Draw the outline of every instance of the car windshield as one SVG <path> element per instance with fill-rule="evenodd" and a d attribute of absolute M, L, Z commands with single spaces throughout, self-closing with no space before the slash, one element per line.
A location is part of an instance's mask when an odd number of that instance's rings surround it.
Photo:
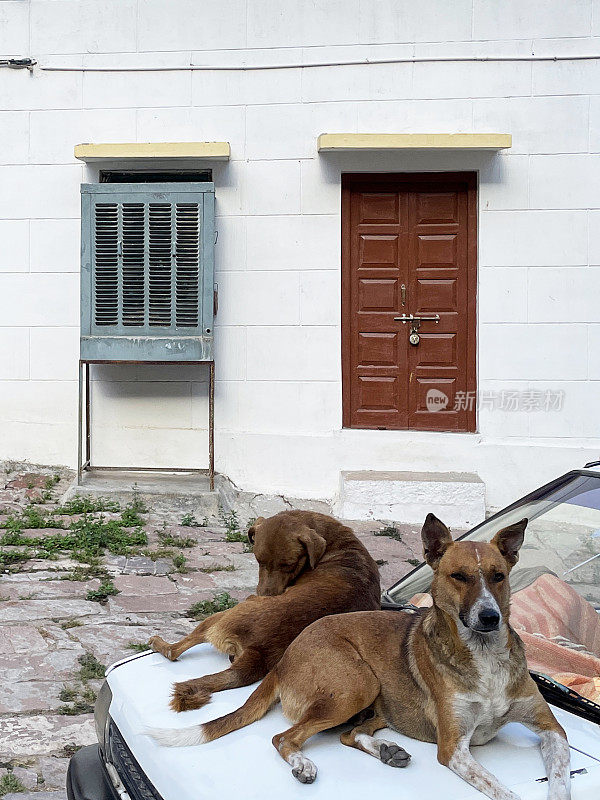
<path fill-rule="evenodd" d="M 524 641 L 530 670 L 546 675 L 595 703 L 600 703 L 600 476 L 570 473 L 547 487 L 537 491 L 486 521 L 462 538 L 479 541 L 489 541 L 497 531 L 524 518 L 529 520 L 519 560 L 511 573 L 511 623 Z M 427 565 L 422 565 L 391 588 L 385 595 L 394 603 L 426 606 L 432 602 L 428 593 L 433 573 Z"/>

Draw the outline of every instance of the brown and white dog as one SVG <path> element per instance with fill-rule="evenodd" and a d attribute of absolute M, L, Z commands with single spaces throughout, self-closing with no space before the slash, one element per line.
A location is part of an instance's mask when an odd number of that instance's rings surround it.
<path fill-rule="evenodd" d="M 292 640 L 311 623 L 326 615 L 380 608 L 380 583 L 378 567 L 366 549 L 350 529 L 331 517 L 310 511 L 293 510 L 280 513 L 267 519 L 258 518 L 248 533 L 259 568 L 257 592 L 233 608 L 213 615 L 197 626 L 193 632 L 177 643 L 169 644 L 157 635 L 148 642 L 153 649 L 173 661 L 194 645 L 207 641 L 230 657 L 232 665 L 222 672 L 175 684 L 171 706 L 176 712 L 198 708 L 209 701 L 212 692 L 248 685 L 264 677 L 277 663 Z"/>
<path fill-rule="evenodd" d="M 541 751 L 548 777 L 550 800 L 570 799 L 569 747 L 563 731 L 528 672 L 522 642 L 509 625 L 509 572 L 517 561 L 527 522 L 526 518 L 498 532 L 489 544 L 469 541 L 453 542 L 447 527 L 430 513 L 422 529 L 425 558 L 435 572 L 431 588 L 433 606 L 413 614 L 381 611 L 329 617 L 312 624 L 291 644 L 281 660 L 239 710 L 202 725 L 175 732 L 153 731 L 154 738 L 166 745 L 189 745 L 211 741 L 261 718 L 279 698 L 284 713 L 296 724 L 273 738 L 273 744 L 301 783 L 311 783 L 316 778 L 316 766 L 300 751 L 304 742 L 314 734 L 345 722 L 363 711 L 363 719 L 340 738 L 342 743 L 362 750 L 392 766 L 406 767 L 411 756 L 393 742 L 374 738 L 375 731 L 388 726 L 410 737 L 437 743 L 438 760 L 493 800 L 518 800 L 516 796 L 472 757 L 469 745 L 487 743 L 506 722 L 519 721 L 540 735 Z"/>

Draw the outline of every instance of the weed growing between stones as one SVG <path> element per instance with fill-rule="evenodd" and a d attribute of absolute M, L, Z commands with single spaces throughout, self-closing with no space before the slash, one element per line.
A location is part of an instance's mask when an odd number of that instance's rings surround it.
<path fill-rule="evenodd" d="M 78 687 L 68 686 L 64 686 L 59 695 L 59 699 L 65 704 L 59 707 L 58 712 L 63 715 L 72 716 L 88 713 L 93 713 L 96 694 L 92 688 L 84 684 Z"/>
<path fill-rule="evenodd" d="M 25 792 L 26 788 L 22 783 L 12 772 L 8 772 L 0 778 L 0 797 L 10 793 L 18 793 Z"/>
<path fill-rule="evenodd" d="M 201 568 L 197 571 L 204 573 L 223 572 L 232 572 L 236 570 L 236 568 L 233 564 L 223 565 L 217 564 L 216 564 Z"/>
<path fill-rule="evenodd" d="M 21 552 L 0 550 L 0 569 L 6 572 L 11 571 L 12 567 L 27 560 L 31 556 L 27 551 Z"/>
<path fill-rule="evenodd" d="M 62 754 L 64 758 L 70 758 L 77 752 L 81 749 L 83 745 L 77 745 L 74 743 L 70 743 L 63 746 L 62 750 Z"/>
<path fill-rule="evenodd" d="M 73 716 L 81 714 L 94 713 L 94 702 L 89 702 L 79 698 L 70 705 L 63 705 L 58 708 L 60 714 L 68 716 Z M 95 692 L 93 696 L 95 701 Z"/>
<path fill-rule="evenodd" d="M 120 510 L 120 504 L 116 501 L 100 497 L 96 498 L 79 495 L 75 495 L 72 499 L 68 501 L 63 505 L 57 508 L 54 512 L 55 515 L 71 515 L 108 512 L 117 514 Z"/>
<path fill-rule="evenodd" d="M 401 542 L 403 541 L 403 538 L 397 527 L 392 525 L 388 525 L 378 531 L 374 531 L 374 536 L 384 536 L 395 540 Z"/>
<path fill-rule="evenodd" d="M 83 682 L 93 679 L 103 679 L 106 668 L 92 653 L 87 652 L 77 658 L 80 665 L 80 669 L 78 673 L 79 679 Z"/>
<path fill-rule="evenodd" d="M 69 552 L 73 559 L 91 564 L 87 576 L 79 579 L 85 580 L 89 577 L 104 577 L 98 573 L 98 559 L 106 550 L 116 555 L 131 555 L 139 552 L 139 547 L 147 543 L 147 536 L 143 528 L 144 521 L 140 515 L 145 507 L 141 501 L 135 498 L 121 510 L 119 504 L 114 501 L 76 496 L 68 503 L 46 515 L 31 506 L 27 507 L 21 514 L 9 516 L 2 525 L 6 532 L 0 538 L 0 567 L 12 566 L 34 557 L 38 559 L 56 559 L 61 552 Z M 22 534 L 24 529 L 45 529 L 49 528 L 63 530 L 65 532 L 37 537 Z M 79 515 L 79 519 L 73 520 L 67 529 L 62 521 L 55 517 L 59 515 Z M 105 520 L 105 512 L 121 514 L 119 519 Z M 2 549 L 8 547 L 20 550 Z"/>
<path fill-rule="evenodd" d="M 56 485 L 60 482 L 60 476 L 56 473 L 51 476 L 47 476 L 45 483 L 45 489 L 50 490 Z"/>
<path fill-rule="evenodd" d="M 39 496 L 33 497 L 29 500 L 31 504 L 40 504 L 42 505 L 46 503 L 50 502 L 54 500 L 54 498 L 51 492 L 45 489 Z"/>
<path fill-rule="evenodd" d="M 203 518 L 202 522 L 200 522 L 196 519 L 195 515 L 191 513 L 187 513 L 182 517 L 181 522 L 182 527 L 208 527 L 208 518 L 206 517 Z"/>
<path fill-rule="evenodd" d="M 387 560 L 381 559 L 377 559 L 375 563 L 379 566 L 382 566 L 387 564 L 388 562 Z"/>
<path fill-rule="evenodd" d="M 121 515 L 121 524 L 126 528 L 131 528 L 136 527 L 143 526 L 144 522 L 139 513 L 131 508 L 126 508 Z"/>
<path fill-rule="evenodd" d="M 188 568 L 186 566 L 187 558 L 181 552 L 172 557 L 172 562 L 175 567 L 177 572 L 181 574 L 185 574 L 188 572 Z"/>
<path fill-rule="evenodd" d="M 172 549 L 165 548 L 151 549 L 147 548 L 140 551 L 140 555 L 147 557 L 153 561 L 157 561 L 159 559 L 165 559 L 170 558 L 174 555 Z"/>
<path fill-rule="evenodd" d="M 419 566 L 422 562 L 419 559 L 415 558 L 409 558 L 404 560 L 409 564 L 412 566 L 415 567 Z"/>
<path fill-rule="evenodd" d="M 102 605 L 106 604 L 109 597 L 120 593 L 118 589 L 114 585 L 113 581 L 109 579 L 101 583 L 97 589 L 89 589 L 86 595 L 86 600 L 97 602 Z"/>
<path fill-rule="evenodd" d="M 248 538 L 241 532 L 239 519 L 235 510 L 231 510 L 227 512 L 221 507 L 219 511 L 219 517 L 222 524 L 226 531 L 225 537 L 227 542 L 244 541 Z"/>
<path fill-rule="evenodd" d="M 219 517 L 223 526 L 226 528 L 225 541 L 230 542 L 240 542 L 244 544 L 244 548 L 243 552 L 252 552 L 252 545 L 248 538 L 247 531 L 251 526 L 255 520 L 251 520 L 248 525 L 245 533 L 242 532 L 239 519 L 236 511 L 232 509 L 227 513 L 222 507 L 219 512 Z"/>
<path fill-rule="evenodd" d="M 140 514 L 148 513 L 149 510 L 141 496 L 136 482 L 132 487 L 133 496 L 132 501 L 127 505 L 133 510 Z"/>
<path fill-rule="evenodd" d="M 222 592 L 215 595 L 212 599 L 198 602 L 191 606 L 184 615 L 190 618 L 199 620 L 218 612 L 230 609 L 237 605 L 237 600 L 230 596 L 228 592 Z"/>
<path fill-rule="evenodd" d="M 111 578 L 105 567 L 102 566 L 98 557 L 85 558 L 85 565 L 75 567 L 69 572 L 60 576 L 60 580 L 65 580 L 83 582 L 96 578 L 103 581 Z"/>
<path fill-rule="evenodd" d="M 196 544 L 196 540 L 191 537 L 183 537 L 172 534 L 166 531 L 161 531 L 158 535 L 159 543 L 165 547 L 193 548 Z"/>
<path fill-rule="evenodd" d="M 52 519 L 52 515 L 46 516 L 42 514 L 39 510 L 30 505 L 23 510 L 20 514 L 14 514 L 9 516 L 0 527 L 4 528 L 11 533 L 17 533 L 26 528 L 42 529 L 49 528 L 63 528 L 64 526 L 62 522 L 58 520 Z"/>
<path fill-rule="evenodd" d="M 82 626 L 83 623 L 77 619 L 71 618 L 64 621 L 59 625 L 63 630 L 67 630 L 73 628 Z"/>
<path fill-rule="evenodd" d="M 63 688 L 59 694 L 59 699 L 64 702 L 69 702 L 74 701 L 77 697 L 78 691 L 75 687 L 71 687 L 63 686 Z"/>
<path fill-rule="evenodd" d="M 144 652 L 149 651 L 149 647 L 146 643 L 134 642 L 130 642 L 126 645 L 126 649 L 131 650 L 135 652 Z"/>

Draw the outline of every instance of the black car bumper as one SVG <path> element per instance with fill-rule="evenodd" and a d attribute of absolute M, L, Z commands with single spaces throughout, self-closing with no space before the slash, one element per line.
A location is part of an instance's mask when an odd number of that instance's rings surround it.
<path fill-rule="evenodd" d="M 68 800 L 118 800 L 118 796 L 106 771 L 98 744 L 81 748 L 71 759 L 68 768 L 66 786 Z"/>

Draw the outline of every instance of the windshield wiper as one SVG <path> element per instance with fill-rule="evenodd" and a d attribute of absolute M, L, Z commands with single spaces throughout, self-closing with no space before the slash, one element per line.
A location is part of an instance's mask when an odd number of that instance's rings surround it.
<path fill-rule="evenodd" d="M 599 557 L 600 557 L 600 553 L 598 553 L 569 569 L 564 572 L 563 576 L 568 574 L 572 572 L 589 563 Z M 590 538 L 595 539 L 600 538 L 600 530 L 598 530 L 592 533 Z"/>
<path fill-rule="evenodd" d="M 588 720 L 600 725 L 600 705 L 584 697 L 576 692 L 572 689 L 561 684 L 545 674 L 532 671 L 530 671 L 531 676 L 538 686 L 540 691 L 547 701 L 564 710 L 572 712 Z"/>

